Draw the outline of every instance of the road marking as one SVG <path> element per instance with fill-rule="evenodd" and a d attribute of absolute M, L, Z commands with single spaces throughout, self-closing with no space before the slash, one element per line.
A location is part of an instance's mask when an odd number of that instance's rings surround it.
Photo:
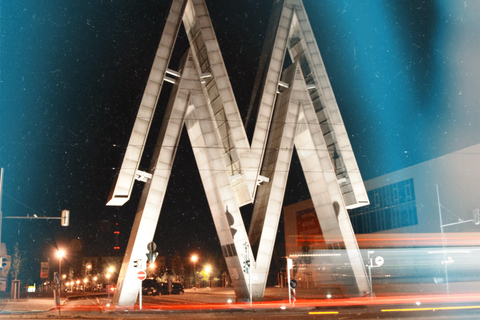
<path fill-rule="evenodd" d="M 338 311 L 325 311 L 323 312 L 310 312 L 308 313 L 312 315 L 325 314 L 338 314 Z"/>
<path fill-rule="evenodd" d="M 426 311 L 445 310 L 450 310 L 469 309 L 480 309 L 480 306 L 460 306 L 456 307 L 446 307 L 426 308 L 416 308 L 396 309 L 383 309 L 380 311 L 385 312 L 389 312 L 408 311 Z"/>

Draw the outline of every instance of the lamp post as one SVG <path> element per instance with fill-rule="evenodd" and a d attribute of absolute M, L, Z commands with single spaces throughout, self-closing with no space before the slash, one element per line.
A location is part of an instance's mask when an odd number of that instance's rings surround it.
<path fill-rule="evenodd" d="M 61 263 L 63 256 L 64 258 L 65 252 L 65 251 L 61 249 L 59 249 L 56 253 L 59 259 L 59 274 L 58 272 L 59 282 L 60 282 L 59 285 L 58 297 L 58 301 L 60 301 L 61 293 Z M 60 309 L 59 310 L 60 312 Z"/>
<path fill-rule="evenodd" d="M 92 269 L 92 265 L 91 264 L 87 264 L 86 267 L 85 274 L 88 275 Z"/>
<path fill-rule="evenodd" d="M 197 255 L 193 255 L 191 258 L 192 262 L 193 260 L 194 268 L 194 287 L 196 287 L 196 269 L 195 271 L 196 267 L 195 269 L 196 262 L 198 259 Z"/>
<path fill-rule="evenodd" d="M 436 186 L 437 199 L 439 215 L 439 220 L 440 224 L 443 253 L 443 259 L 442 263 L 444 266 L 445 278 L 447 294 L 448 296 L 450 293 L 449 286 L 448 269 L 448 265 L 454 263 L 454 260 L 450 257 L 447 258 L 446 253 L 446 241 L 444 233 L 444 227 L 473 222 L 476 225 L 480 225 L 480 211 L 477 209 L 473 210 L 473 218 L 468 220 L 464 220 L 460 219 L 456 222 L 445 224 L 443 224 L 442 214 L 442 210 L 441 210 L 443 206 L 440 201 L 440 197 L 438 183 Z"/>
<path fill-rule="evenodd" d="M 207 283 L 209 287 L 212 287 L 211 282 L 211 277 L 210 273 L 212 270 L 210 266 L 206 266 L 205 269 L 205 274 L 207 274 L 208 278 Z"/>
<path fill-rule="evenodd" d="M 59 258 L 59 275 L 61 275 L 61 261 L 64 255 L 65 255 L 65 251 L 61 249 L 57 251 L 57 255 Z"/>

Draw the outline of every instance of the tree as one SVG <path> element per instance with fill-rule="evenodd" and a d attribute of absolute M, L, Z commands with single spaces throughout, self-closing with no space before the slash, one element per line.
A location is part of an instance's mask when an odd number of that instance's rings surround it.
<path fill-rule="evenodd" d="M 19 248 L 19 244 L 17 242 L 14 247 L 12 258 L 11 266 L 10 273 L 11 271 L 11 276 L 15 278 L 16 281 L 20 272 L 22 263 L 23 261 Z"/>
<path fill-rule="evenodd" d="M 182 259 L 179 253 L 177 252 L 174 256 L 172 260 L 172 270 L 174 274 L 178 276 L 183 277 L 185 272 L 185 267 Z"/>

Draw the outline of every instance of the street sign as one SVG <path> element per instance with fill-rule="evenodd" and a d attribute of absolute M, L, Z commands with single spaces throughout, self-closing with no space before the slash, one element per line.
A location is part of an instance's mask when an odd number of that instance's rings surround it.
<path fill-rule="evenodd" d="M 384 258 L 381 256 L 377 256 L 375 259 L 375 264 L 380 267 L 381 266 L 384 264 Z"/>
<path fill-rule="evenodd" d="M 60 286 L 60 283 L 59 276 L 58 272 L 55 272 L 54 275 L 54 280 L 57 288 L 61 287 Z"/>
<path fill-rule="evenodd" d="M 146 254 L 147 256 L 147 261 L 150 263 L 154 263 L 158 255 L 158 252 L 150 252 Z"/>
<path fill-rule="evenodd" d="M 149 242 L 147 245 L 147 250 L 151 253 L 155 251 L 157 247 L 155 243 L 152 241 L 153 242 Z"/>
<path fill-rule="evenodd" d="M 290 282 L 290 286 L 293 290 L 294 289 L 296 288 L 298 284 L 296 280 L 294 279 L 293 278 Z"/>
<path fill-rule="evenodd" d="M 138 270 L 137 277 L 138 279 L 142 281 L 146 279 L 146 272 L 142 270 L 140 270 L 139 272 Z"/>
<path fill-rule="evenodd" d="M 40 278 L 43 279 L 48 279 L 49 271 L 49 262 L 41 262 L 41 267 Z"/>

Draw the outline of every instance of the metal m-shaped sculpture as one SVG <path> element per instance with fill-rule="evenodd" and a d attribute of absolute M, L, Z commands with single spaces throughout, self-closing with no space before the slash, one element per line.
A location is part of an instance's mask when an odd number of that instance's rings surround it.
<path fill-rule="evenodd" d="M 133 261 L 145 258 L 148 243 L 153 239 L 181 133 L 185 125 L 188 133 L 218 236 L 235 291 L 237 299 L 246 299 L 252 294 L 254 300 L 262 299 L 264 292 L 282 206 L 293 149 L 296 148 L 326 243 L 333 246 L 341 240 L 346 249 L 360 294 L 369 293 L 369 287 L 363 262 L 346 209 L 368 204 L 368 199 L 338 107 L 302 2 L 298 0 L 276 1 L 249 110 L 250 124 L 254 124 L 253 140 L 249 143 L 204 0 L 173 0 L 118 177 L 107 205 L 122 205 L 129 199 L 135 179 L 146 181 L 119 276 L 114 302 L 118 305 L 134 305 L 138 295 L 138 283 Z M 140 172 L 138 168 L 163 81 L 174 83 L 149 172 Z M 170 70 L 168 66 L 178 32 L 183 22 L 191 47 L 183 58 L 178 71 Z M 254 210 L 248 234 L 241 216 L 240 207 L 254 202 Z M 251 259 L 250 278 L 242 271 L 246 243 Z M 293 64 L 282 72 L 287 49 Z M 256 256 L 252 250 L 252 245 L 257 249 Z"/>

